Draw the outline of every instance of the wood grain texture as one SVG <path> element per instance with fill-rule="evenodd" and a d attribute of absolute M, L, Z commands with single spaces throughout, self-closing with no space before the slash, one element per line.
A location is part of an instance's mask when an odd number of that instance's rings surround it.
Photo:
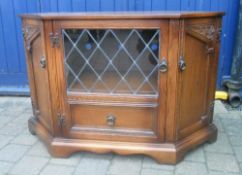
<path fill-rule="evenodd" d="M 158 13 L 152 20 L 150 15 L 133 16 L 129 17 L 122 16 L 100 18 L 93 15 L 89 16 L 81 15 L 84 21 L 71 15 L 57 20 L 56 16 L 48 16 L 44 19 L 33 19 L 23 16 L 23 26 L 38 24 L 41 29 L 41 35 L 31 43 L 26 42 L 26 53 L 29 77 L 31 84 L 31 96 L 35 118 L 29 119 L 29 128 L 30 132 L 40 137 L 45 143 L 52 156 L 65 157 L 77 151 L 89 151 L 97 153 L 103 153 L 112 152 L 125 155 L 132 154 L 144 154 L 152 157 L 161 163 L 176 163 L 181 160 L 187 151 L 207 141 L 211 142 L 216 140 L 217 134 L 216 126 L 212 124 L 213 104 L 219 48 L 219 34 L 221 26 L 221 13 L 207 13 L 188 14 L 175 19 L 176 13 L 163 19 Z M 89 93 L 74 91 L 67 91 L 67 85 L 65 71 L 62 30 L 67 28 L 80 29 L 156 29 L 160 29 L 159 47 L 160 45 L 159 62 L 165 59 L 168 65 L 167 72 L 158 71 L 158 95 L 142 95 L 138 96 L 130 94 L 126 95 L 119 94 Z M 40 56 L 46 56 L 47 65 L 44 69 L 39 66 Z M 51 45 L 50 34 L 58 37 L 59 41 L 58 45 Z M 181 57 L 186 63 L 186 69 L 181 70 L 180 63 Z M 83 81 L 92 81 L 88 76 L 84 76 Z M 33 53 L 28 51 L 28 44 L 32 49 Z M 107 82 L 112 83 L 113 76 Z"/>
<path fill-rule="evenodd" d="M 37 135 L 45 144 L 50 154 L 56 157 L 67 157 L 74 153 L 81 151 L 87 151 L 100 154 L 109 153 L 114 153 L 122 155 L 131 155 L 142 154 L 154 158 L 158 163 L 175 164 L 181 161 L 186 153 L 191 149 L 193 149 L 206 141 L 210 142 L 214 142 L 217 137 L 217 129 L 215 125 L 211 125 L 198 131 L 187 137 L 175 143 L 142 143 L 120 142 L 107 141 L 95 140 L 87 140 L 73 139 L 70 141 L 69 139 L 61 137 L 54 137 L 47 132 L 45 128 L 41 125 L 39 123 L 36 119 L 32 118 L 29 121 L 29 128 L 30 132 Z"/>
<path fill-rule="evenodd" d="M 52 132 L 52 119 L 48 116 L 51 116 L 51 112 L 52 108 L 46 107 L 51 105 L 50 98 L 48 76 L 47 70 L 45 68 L 41 68 L 40 59 L 46 58 L 45 53 L 44 46 L 45 46 L 43 34 L 44 34 L 43 23 L 40 21 L 26 20 L 28 21 L 24 21 L 24 25 L 23 29 L 25 41 L 25 44 L 28 67 L 28 72 L 29 78 L 31 82 L 30 84 L 31 94 L 32 100 L 33 112 L 36 118 L 45 126 L 48 131 Z"/>
<path fill-rule="evenodd" d="M 165 138 L 166 142 L 173 142 L 176 140 L 177 126 L 177 116 L 176 112 L 177 100 L 178 94 L 177 96 L 178 90 L 177 92 L 178 83 L 177 78 L 178 80 L 178 63 L 179 53 L 180 43 L 179 45 L 180 40 L 179 35 L 180 37 L 180 21 L 178 20 L 170 20 L 169 25 L 169 31 L 168 52 L 168 56 L 169 70 L 167 76 L 167 96 L 166 100 L 167 102 L 166 106 L 167 114 L 165 120 Z"/>
<path fill-rule="evenodd" d="M 216 55 L 217 49 L 216 49 L 218 41 L 216 35 L 217 26 L 218 18 L 213 18 L 211 19 L 185 20 L 184 23 L 184 33 L 183 40 L 181 46 L 181 55 L 183 55 L 187 67 L 184 71 L 180 71 L 180 91 L 179 110 L 179 137 L 185 137 L 195 131 L 205 126 L 212 121 L 208 118 L 213 107 L 209 107 L 213 104 L 214 92 L 213 94 L 213 98 L 210 97 L 215 90 L 215 84 L 213 80 L 211 71 L 214 71 L 213 65 L 216 64 L 217 66 L 217 59 L 213 57 Z M 208 48 L 213 48 L 215 53 L 208 53 Z M 191 27 L 196 29 L 191 33 Z M 211 37 L 209 31 L 216 31 L 211 33 Z"/>
<path fill-rule="evenodd" d="M 67 13 L 46 13 L 26 14 L 22 14 L 19 16 L 26 18 L 48 19 L 63 19 L 61 20 L 70 19 L 80 19 L 84 20 L 84 19 L 88 20 L 93 19 L 146 19 L 150 19 L 179 18 L 193 18 L 210 17 L 223 16 L 225 12 L 168 12 L 170 11 L 162 12 L 158 12 L 154 11 L 150 12 L 128 12 L 124 11 L 126 12 L 97 12 Z"/>

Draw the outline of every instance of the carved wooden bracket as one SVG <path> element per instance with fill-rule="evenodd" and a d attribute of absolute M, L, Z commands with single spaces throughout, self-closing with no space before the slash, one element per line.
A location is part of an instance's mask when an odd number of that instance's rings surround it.
<path fill-rule="evenodd" d="M 31 51 L 31 45 L 32 43 L 35 39 L 36 38 L 40 35 L 40 27 L 38 26 L 27 25 L 22 28 L 23 35 L 26 45 L 26 49 L 29 51 Z"/>
<path fill-rule="evenodd" d="M 209 42 L 216 42 L 220 41 L 220 37 L 222 29 L 220 28 L 222 27 L 216 27 L 212 24 L 199 24 L 195 25 L 192 25 L 188 26 L 185 28 L 186 32 L 187 32 L 193 35 L 194 36 L 198 36 L 199 38 L 203 38 L 203 39 L 208 41 Z"/>

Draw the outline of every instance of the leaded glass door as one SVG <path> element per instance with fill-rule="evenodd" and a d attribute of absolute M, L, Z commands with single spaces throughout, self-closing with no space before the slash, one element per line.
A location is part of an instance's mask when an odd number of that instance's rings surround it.
<path fill-rule="evenodd" d="M 102 93 L 110 95 L 116 94 L 137 95 L 149 95 L 158 96 L 158 89 L 159 45 L 159 29 L 98 29 L 62 29 L 62 35 L 64 43 L 64 54 L 65 72 L 67 88 L 67 92 L 94 93 Z"/>
<path fill-rule="evenodd" d="M 61 66 L 63 72 L 60 76 L 61 84 L 64 96 L 61 102 L 63 112 L 66 116 L 67 120 L 63 132 L 65 136 L 73 138 L 83 138 L 107 140 L 111 139 L 121 141 L 125 139 L 139 141 L 162 140 L 164 132 L 158 128 L 163 127 L 165 114 L 165 103 L 166 83 L 167 73 L 160 71 L 162 60 L 166 63 L 167 51 L 167 22 L 142 20 L 141 22 L 133 21 L 122 23 L 118 21 L 106 21 L 107 25 L 105 25 L 100 21 L 89 21 L 85 23 L 74 21 L 66 23 L 60 21 L 55 24 L 54 30 L 61 34 L 60 43 L 60 47 L 56 49 L 57 56 L 62 58 Z M 113 137 L 114 133 L 117 137 Z"/>

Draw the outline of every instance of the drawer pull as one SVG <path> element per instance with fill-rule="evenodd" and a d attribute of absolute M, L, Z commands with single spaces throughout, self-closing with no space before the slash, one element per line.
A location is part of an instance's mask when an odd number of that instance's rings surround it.
<path fill-rule="evenodd" d="M 116 117 L 112 115 L 108 115 L 107 118 L 107 120 L 106 121 L 108 126 L 114 126 L 115 125 Z"/>

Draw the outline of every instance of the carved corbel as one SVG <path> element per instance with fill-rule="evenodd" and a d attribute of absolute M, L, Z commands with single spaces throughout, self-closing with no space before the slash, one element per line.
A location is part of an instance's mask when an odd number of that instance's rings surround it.
<path fill-rule="evenodd" d="M 27 25 L 22 28 L 22 29 L 24 40 L 26 45 L 26 49 L 30 52 L 32 48 L 31 46 L 33 41 L 40 35 L 40 28 L 39 26 L 35 26 Z"/>
<path fill-rule="evenodd" d="M 192 35 L 207 41 L 208 42 L 219 42 L 220 40 L 221 31 L 222 31 L 221 27 L 217 27 L 212 24 L 193 24 L 195 25 L 190 25 L 185 28 L 186 32 L 187 32 Z"/>

